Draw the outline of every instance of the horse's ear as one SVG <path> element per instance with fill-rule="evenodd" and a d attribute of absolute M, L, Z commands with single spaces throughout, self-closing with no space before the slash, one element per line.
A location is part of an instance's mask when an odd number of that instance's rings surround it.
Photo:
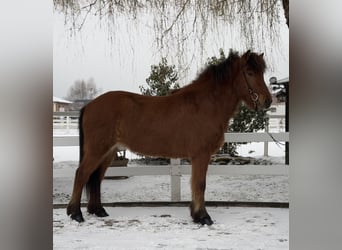
<path fill-rule="evenodd" d="M 251 50 L 249 50 L 243 55 L 246 59 L 247 60 L 248 59 L 251 53 Z"/>
<path fill-rule="evenodd" d="M 264 55 L 264 53 L 262 53 L 261 52 L 260 57 L 263 57 Z"/>
<path fill-rule="evenodd" d="M 248 50 L 248 51 L 244 53 L 242 57 L 241 57 L 243 64 L 247 63 L 248 60 L 250 56 L 251 52 L 251 50 Z"/>

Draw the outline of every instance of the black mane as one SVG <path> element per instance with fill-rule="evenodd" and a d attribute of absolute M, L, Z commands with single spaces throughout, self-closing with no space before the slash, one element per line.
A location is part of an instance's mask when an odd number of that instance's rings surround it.
<path fill-rule="evenodd" d="M 199 79 L 203 77 L 207 77 L 213 79 L 216 83 L 221 84 L 219 83 L 227 82 L 231 77 L 233 72 L 232 71 L 232 66 L 234 61 L 240 58 L 240 57 L 237 52 L 233 52 L 231 49 L 227 58 L 220 62 L 216 64 L 212 64 L 208 66 L 204 69 L 202 73 L 200 73 L 197 79 Z"/>
<path fill-rule="evenodd" d="M 233 65 L 236 60 L 240 58 L 238 52 L 230 50 L 228 57 L 222 61 L 216 64 L 212 64 L 208 66 L 199 75 L 197 79 L 204 78 L 206 77 L 214 80 L 215 83 L 220 84 L 227 82 L 231 79 L 233 72 Z M 266 64 L 262 57 L 253 52 L 250 52 L 246 65 L 248 68 L 256 72 L 264 72 L 266 68 Z"/>

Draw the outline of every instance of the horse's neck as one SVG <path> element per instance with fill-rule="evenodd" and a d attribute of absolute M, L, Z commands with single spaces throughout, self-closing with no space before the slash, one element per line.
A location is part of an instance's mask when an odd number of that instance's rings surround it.
<path fill-rule="evenodd" d="M 221 107 L 220 109 L 222 113 L 223 121 L 224 122 L 228 122 L 229 119 L 232 118 L 240 102 L 240 98 L 237 96 L 232 87 L 231 87 L 220 90 L 223 92 L 216 98 L 218 99 L 218 103 L 220 103 Z"/>
<path fill-rule="evenodd" d="M 194 80 L 192 83 L 180 89 L 175 93 L 182 94 L 192 93 L 196 92 L 197 98 L 202 99 L 198 101 L 203 103 L 203 99 L 208 98 L 210 103 L 213 103 L 213 108 L 216 112 L 214 113 L 220 112 L 222 117 L 224 117 L 225 122 L 229 120 L 233 115 L 237 107 L 240 102 L 240 97 L 235 93 L 235 89 L 233 87 L 233 83 L 224 84 L 217 84 L 213 83 L 209 76 Z"/>
<path fill-rule="evenodd" d="M 221 118 L 221 123 L 227 123 L 228 121 L 233 115 L 236 109 L 240 102 L 240 99 L 235 92 L 232 84 L 222 85 L 215 85 L 210 82 L 203 82 L 195 83 L 200 85 L 200 88 L 196 88 L 197 92 L 201 93 L 198 97 L 201 99 L 200 102 L 205 103 L 203 99 L 208 99 L 207 103 L 212 105 L 212 114 Z M 187 91 L 191 92 L 192 90 L 190 85 Z"/>

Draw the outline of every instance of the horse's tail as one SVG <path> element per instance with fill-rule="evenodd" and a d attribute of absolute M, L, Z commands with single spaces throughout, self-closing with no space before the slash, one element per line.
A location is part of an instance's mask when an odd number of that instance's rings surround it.
<path fill-rule="evenodd" d="M 79 154 L 80 158 L 80 163 L 82 162 L 84 155 L 84 137 L 83 118 L 86 106 L 85 106 L 80 110 L 79 121 L 79 150 L 80 148 Z M 97 188 L 97 185 L 100 179 L 100 169 L 96 169 L 90 176 L 85 186 L 85 189 L 88 200 L 89 200 L 90 194 L 93 189 Z M 97 195 L 99 194 L 95 193 L 93 194 Z"/>
<path fill-rule="evenodd" d="M 83 116 L 85 108 L 84 106 L 80 111 L 79 120 L 79 151 L 80 149 L 79 154 L 80 159 L 79 157 L 80 164 L 83 158 L 83 147 L 84 141 L 83 124 Z"/>

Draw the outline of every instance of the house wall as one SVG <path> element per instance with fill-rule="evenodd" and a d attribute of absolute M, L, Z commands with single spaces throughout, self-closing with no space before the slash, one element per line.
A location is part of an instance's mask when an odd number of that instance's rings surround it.
<path fill-rule="evenodd" d="M 68 111 L 69 104 L 59 103 L 55 102 L 54 104 L 53 102 L 53 112 L 61 112 Z"/>

